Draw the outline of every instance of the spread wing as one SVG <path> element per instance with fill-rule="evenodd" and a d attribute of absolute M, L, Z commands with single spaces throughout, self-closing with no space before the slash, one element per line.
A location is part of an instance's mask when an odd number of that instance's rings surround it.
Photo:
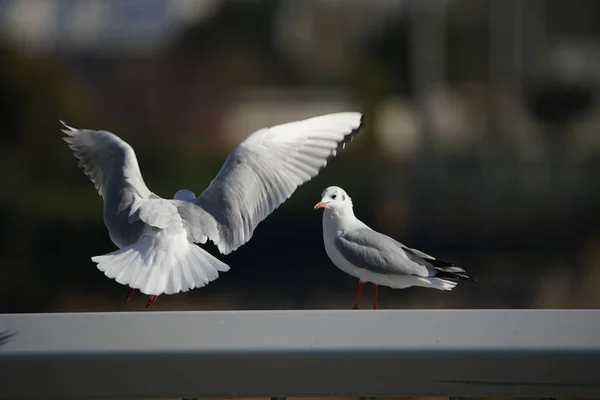
<path fill-rule="evenodd" d="M 215 243 L 221 253 L 227 254 L 237 249 L 251 238 L 257 225 L 293 194 L 296 188 L 315 177 L 327 163 L 361 126 L 363 121 L 362 114 L 355 112 L 346 112 L 325 115 L 266 128 L 256 131 L 236 147 L 230 154 L 218 174 L 204 192 L 194 202 L 190 202 L 179 208 L 195 241 L 202 242 L 207 237 Z"/>
<path fill-rule="evenodd" d="M 117 136 L 107 131 L 101 131 L 73 128 L 60 121 L 65 126 L 62 130 L 67 136 L 63 138 L 73 152 L 79 166 L 89 178 L 104 201 L 104 219 L 114 243 L 120 246 L 136 240 L 141 228 L 139 224 L 130 224 L 128 220 L 129 214 L 134 203 L 146 199 L 152 195 L 143 180 L 133 148 Z"/>

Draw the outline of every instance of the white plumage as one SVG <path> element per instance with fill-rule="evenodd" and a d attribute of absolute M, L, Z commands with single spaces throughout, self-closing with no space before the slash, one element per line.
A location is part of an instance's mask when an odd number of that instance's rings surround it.
<path fill-rule="evenodd" d="M 296 188 L 316 176 L 319 172 L 362 124 L 362 115 L 353 111 L 320 116 L 258 130 L 233 149 L 218 174 L 199 197 L 187 189 L 178 190 L 173 199 L 164 199 L 151 192 L 144 183 L 133 148 L 111 132 L 73 128 L 63 123 L 66 142 L 73 151 L 80 167 L 91 180 L 104 201 L 104 221 L 111 239 L 120 250 L 91 258 L 106 276 L 150 296 L 149 305 L 161 294 L 173 294 L 204 286 L 218 277 L 218 273 L 230 269 L 227 265 L 196 245 L 211 240 L 222 254 L 228 254 L 250 240 L 257 225 L 293 194 Z"/>
<path fill-rule="evenodd" d="M 440 290 L 452 290 L 457 284 L 456 279 L 475 281 L 467 275 L 465 270 L 457 265 L 438 260 L 431 256 L 418 250 L 410 248 L 388 236 L 373 230 L 355 216 L 351 197 L 341 188 L 332 185 L 323 191 L 321 201 L 315 205 L 315 209 L 323 208 L 323 238 L 326 252 L 335 265 L 343 271 L 359 279 L 359 291 L 354 308 L 358 308 L 358 301 L 362 293 L 364 281 L 374 283 L 374 308 L 376 308 L 377 292 L 377 284 L 395 288 L 404 288 L 415 286 L 434 288 Z"/>

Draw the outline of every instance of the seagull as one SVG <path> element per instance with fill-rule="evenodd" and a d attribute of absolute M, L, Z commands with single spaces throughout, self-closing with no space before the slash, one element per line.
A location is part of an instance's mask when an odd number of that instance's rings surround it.
<path fill-rule="evenodd" d="M 211 240 L 222 254 L 229 254 L 250 240 L 257 225 L 292 195 L 297 187 L 311 180 L 352 138 L 363 124 L 363 114 L 356 112 L 341 112 L 313 117 L 257 130 L 234 148 L 209 186 L 198 197 L 189 189 L 178 190 L 172 199 L 163 198 L 150 191 L 144 182 L 133 148 L 113 133 L 102 130 L 76 129 L 62 121 L 64 137 L 79 166 L 92 182 L 103 200 L 103 218 L 111 240 L 119 250 L 90 258 L 105 275 L 130 288 L 125 296 L 128 302 L 136 289 L 148 296 L 147 307 L 153 304 L 159 295 L 178 293 L 201 287 L 218 278 L 220 272 L 229 271 L 229 266 L 198 246 Z"/>
<path fill-rule="evenodd" d="M 392 238 L 372 229 L 354 215 L 352 199 L 341 187 L 330 186 L 322 192 L 320 201 L 314 206 L 314 210 L 323 209 L 323 237 L 325 249 L 328 256 L 339 269 L 359 279 L 358 292 L 353 309 L 358 309 L 358 304 L 363 292 L 364 282 L 373 282 L 373 309 L 377 309 L 377 297 L 378 285 L 401 289 L 413 286 L 433 288 L 440 290 L 451 290 L 458 284 L 453 280 L 477 281 L 467 275 L 464 269 L 454 264 L 439 260 L 418 250 L 407 247 Z"/>

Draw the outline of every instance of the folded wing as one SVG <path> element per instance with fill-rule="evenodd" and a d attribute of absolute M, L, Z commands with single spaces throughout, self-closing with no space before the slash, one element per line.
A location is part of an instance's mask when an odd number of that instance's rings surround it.
<path fill-rule="evenodd" d="M 409 250 L 400 243 L 390 237 L 375 231 L 368 228 L 349 231 L 335 240 L 336 247 L 346 260 L 358 267 L 374 273 L 396 275 L 412 275 L 422 277 L 436 276 L 435 268 L 422 258 L 415 259 L 416 255 L 414 253 L 410 254 L 405 250 Z"/>

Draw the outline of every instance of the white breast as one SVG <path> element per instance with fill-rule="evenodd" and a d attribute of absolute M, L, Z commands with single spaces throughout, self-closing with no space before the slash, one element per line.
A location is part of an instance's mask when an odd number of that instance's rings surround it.
<path fill-rule="evenodd" d="M 340 236 L 344 234 L 344 230 L 338 220 L 337 216 L 325 209 L 323 216 L 323 236 L 325 249 L 327 254 L 333 263 L 341 270 L 357 278 L 361 279 L 359 269 L 354 266 L 344 258 L 335 245 L 335 240 Z"/>

